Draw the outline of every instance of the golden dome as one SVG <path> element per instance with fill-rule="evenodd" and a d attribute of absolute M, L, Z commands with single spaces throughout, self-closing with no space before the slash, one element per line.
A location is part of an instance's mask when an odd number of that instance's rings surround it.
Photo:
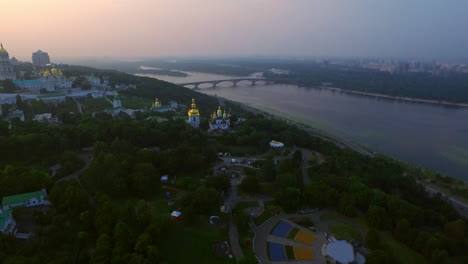
<path fill-rule="evenodd" d="M 217 112 L 218 115 L 222 115 L 222 111 L 221 106 L 219 106 Z"/>
<path fill-rule="evenodd" d="M 2 43 L 0 43 L 0 52 L 4 53 L 8 53 L 7 52 L 6 48 L 5 50 Z"/>
<path fill-rule="evenodd" d="M 59 76 L 63 75 L 62 74 L 61 70 L 57 69 L 58 68 L 53 67 L 50 72 L 51 72 L 51 74 Z"/>
<path fill-rule="evenodd" d="M 42 75 L 45 77 L 47 77 L 51 75 L 51 72 L 49 70 L 45 70 Z"/>
<path fill-rule="evenodd" d="M 199 116 L 200 114 L 195 102 L 195 99 L 192 99 L 191 109 L 188 111 L 188 115 L 191 116 Z"/>
<path fill-rule="evenodd" d="M 161 104 L 158 99 L 159 98 L 156 98 L 153 104 L 154 107 L 160 107 L 161 105 Z"/>

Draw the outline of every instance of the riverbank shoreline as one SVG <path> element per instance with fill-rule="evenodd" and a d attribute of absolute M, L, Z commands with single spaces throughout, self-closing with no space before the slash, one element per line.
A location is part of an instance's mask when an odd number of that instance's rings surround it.
<path fill-rule="evenodd" d="M 428 99 L 415 98 L 395 96 L 388 95 L 376 93 L 363 92 L 343 89 L 341 88 L 334 87 L 320 86 L 321 87 L 316 87 L 314 88 L 326 89 L 328 90 L 341 92 L 351 94 L 355 94 L 365 96 L 395 100 L 400 101 L 404 101 L 416 103 L 421 103 L 441 105 L 460 107 L 464 107 L 468 108 L 468 103 L 456 103 L 445 101 L 430 100 Z"/>
<path fill-rule="evenodd" d="M 216 96 L 216 98 L 229 101 L 237 104 L 242 108 L 247 111 L 256 114 L 261 114 L 266 116 L 272 118 L 284 121 L 289 124 L 293 124 L 312 135 L 328 141 L 332 142 L 338 146 L 343 148 L 347 148 L 351 150 L 355 151 L 363 155 L 374 157 L 376 152 L 367 149 L 355 143 L 348 140 L 343 139 L 322 130 L 311 126 L 299 120 L 295 120 L 283 113 L 276 111 L 276 113 L 245 103 L 230 100 L 222 97 Z"/>
<path fill-rule="evenodd" d="M 293 120 L 285 114 L 282 115 L 277 113 L 273 113 L 259 107 L 244 103 L 230 100 L 222 97 L 216 96 L 216 98 L 238 104 L 243 110 L 256 114 L 260 114 L 264 115 L 268 118 L 273 118 L 287 122 L 289 124 L 293 124 L 312 135 L 331 142 L 342 148 L 347 148 L 351 150 L 374 158 L 377 153 L 366 149 L 358 145 L 335 136 L 297 120 Z M 454 205 L 457 211 L 468 218 L 468 214 L 464 208 L 468 208 L 467 201 L 464 197 L 459 195 L 449 194 L 451 192 L 436 184 L 431 184 L 424 182 L 419 182 L 426 188 L 432 188 L 446 197 L 450 200 L 455 200 L 455 203 L 464 205 L 460 208 Z M 423 171 L 432 171 L 444 175 L 443 173 L 414 164 L 383 154 L 387 157 L 397 161 L 405 165 L 413 168 L 417 168 Z M 455 177 L 449 177 L 457 180 L 461 180 Z M 424 180 L 430 179 L 428 178 Z"/>

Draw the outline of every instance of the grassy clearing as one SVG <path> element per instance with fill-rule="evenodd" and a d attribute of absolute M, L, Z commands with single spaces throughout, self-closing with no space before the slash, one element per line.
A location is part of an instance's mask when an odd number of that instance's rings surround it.
<path fill-rule="evenodd" d="M 293 240 L 294 240 L 295 237 L 299 231 L 299 229 L 295 227 L 292 229 L 291 229 L 287 236 L 288 239 Z"/>
<path fill-rule="evenodd" d="M 396 263 L 409 264 L 422 264 L 427 263 L 423 256 L 413 250 L 392 237 L 392 235 L 387 232 L 381 232 L 380 234 L 382 242 L 386 248 L 388 248 L 391 253 L 396 259 Z"/>
<path fill-rule="evenodd" d="M 126 108 L 133 109 L 141 109 L 150 108 L 152 104 L 152 100 L 151 100 L 147 98 L 138 97 L 128 96 L 121 96 L 121 98 L 122 106 Z"/>
<path fill-rule="evenodd" d="M 264 202 L 265 209 L 263 214 L 260 216 L 253 219 L 254 222 L 256 226 L 258 226 L 262 224 L 273 216 L 275 215 L 273 209 L 274 205 L 275 206 L 273 201 L 268 201 Z"/>
<path fill-rule="evenodd" d="M 333 213 L 323 213 L 325 214 L 320 215 L 320 221 L 326 221 L 335 219 L 338 217 Z"/>
<path fill-rule="evenodd" d="M 294 251 L 292 246 L 285 246 L 285 250 L 287 259 L 290 260 L 295 260 Z"/>
<path fill-rule="evenodd" d="M 235 207 L 237 211 L 238 210 L 243 210 L 247 208 L 252 207 L 258 206 L 258 202 L 256 201 L 248 201 L 244 202 L 241 202 L 237 203 Z"/>
<path fill-rule="evenodd" d="M 112 105 L 104 98 L 100 98 L 94 99 L 90 98 L 87 98 L 83 99 L 79 99 L 78 101 L 82 104 L 84 113 L 90 113 L 103 111 L 108 108 L 112 108 Z"/>
<path fill-rule="evenodd" d="M 229 241 L 227 228 L 218 229 L 209 224 L 208 215 L 197 219 L 196 223 L 190 226 L 186 226 L 182 223 L 177 223 L 175 230 L 170 236 L 166 237 L 165 241 L 162 252 L 166 253 L 168 263 L 204 263 L 208 264 L 227 263 L 235 263 L 235 260 L 223 257 L 219 257 L 214 254 L 214 244 L 223 241 Z"/>
<path fill-rule="evenodd" d="M 308 159 L 308 164 L 311 166 L 317 165 L 318 161 L 318 159 L 315 154 L 312 154 L 310 157 L 309 161 Z"/>
<path fill-rule="evenodd" d="M 283 221 L 280 220 L 271 228 L 269 233 L 271 234 L 276 227 Z"/>
<path fill-rule="evenodd" d="M 351 240 L 362 241 L 363 239 L 360 232 L 354 227 L 348 224 L 340 222 L 335 222 L 329 225 L 330 232 L 336 237 L 334 238 L 336 238 L 340 240 Z"/>

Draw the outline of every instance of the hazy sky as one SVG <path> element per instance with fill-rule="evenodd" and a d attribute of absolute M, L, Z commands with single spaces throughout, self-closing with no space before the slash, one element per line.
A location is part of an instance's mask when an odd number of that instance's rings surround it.
<path fill-rule="evenodd" d="M 292 55 L 430 57 L 468 58 L 468 1 L 462 0 L 0 0 L 1 13 L 0 20 L 0 40 L 14 57 L 30 60 L 31 52 L 41 49 L 48 52 L 53 57 L 92 56 L 117 56 L 122 57 L 180 55 Z"/>

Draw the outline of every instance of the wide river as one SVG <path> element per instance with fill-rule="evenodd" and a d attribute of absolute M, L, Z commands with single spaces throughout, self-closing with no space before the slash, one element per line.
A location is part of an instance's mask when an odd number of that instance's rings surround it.
<path fill-rule="evenodd" d="M 326 89 L 306 88 L 289 85 L 259 85 L 253 86 L 242 82 L 233 88 L 230 83 L 222 83 L 216 88 L 206 88 L 200 87 L 199 91 L 211 95 L 215 95 L 247 104 L 251 106 L 301 122 L 354 142 L 377 152 L 383 153 L 410 163 L 436 170 L 453 177 L 468 181 L 468 108 L 462 108 L 431 104 L 416 103 L 335 92 Z M 177 77 L 157 75 L 144 75 L 176 83 L 236 78 L 236 77 L 202 73 L 189 72 L 190 76 L 186 77 Z"/>

